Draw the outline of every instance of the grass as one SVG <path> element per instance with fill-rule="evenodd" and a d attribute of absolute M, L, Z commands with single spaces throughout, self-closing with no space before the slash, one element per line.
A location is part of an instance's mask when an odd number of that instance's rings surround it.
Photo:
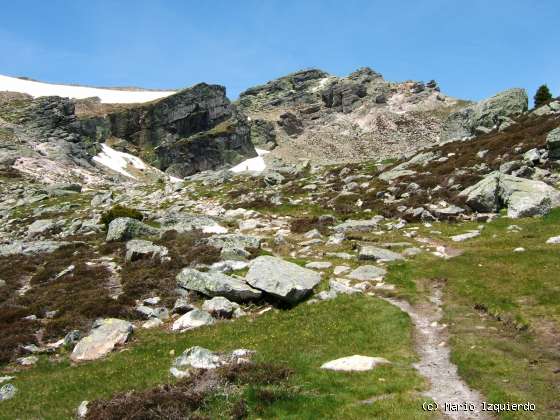
<path fill-rule="evenodd" d="M 20 392 L 16 398 L 2 403 L 0 418 L 17 418 L 24 411 L 29 418 L 61 419 L 71 417 L 81 401 L 109 397 L 117 392 L 127 390 L 141 390 L 169 381 L 168 369 L 173 358 L 170 351 L 178 355 L 189 346 L 198 345 L 217 351 L 227 351 L 241 347 L 257 350 L 256 361 L 279 363 L 290 367 L 294 371 L 285 388 L 273 392 L 270 404 L 255 406 L 263 398 L 251 386 L 243 391 L 250 417 L 277 418 L 372 418 L 378 416 L 397 419 L 424 418 L 420 408 L 422 400 L 417 393 L 425 388 L 425 384 L 412 367 L 415 357 L 412 350 L 411 327 L 408 317 L 393 306 L 372 297 L 343 297 L 336 300 L 314 305 L 303 304 L 290 311 L 274 310 L 255 319 L 247 318 L 181 334 L 172 334 L 162 331 L 139 331 L 126 351 L 111 354 L 107 359 L 75 366 L 70 365 L 65 357 L 49 359 L 43 357 L 35 368 L 18 373 L 14 383 Z M 321 364 L 332 359 L 353 354 L 360 354 L 386 357 L 394 363 L 369 372 L 352 374 L 329 372 L 318 369 Z M 217 396 L 209 410 L 220 413 L 227 401 Z M 371 404 L 361 404 L 363 400 L 382 395 L 388 397 Z"/>
<path fill-rule="evenodd" d="M 484 226 L 482 235 L 459 245 L 446 239 L 450 235 L 473 229 L 477 224 L 436 224 L 431 228 L 441 231 L 440 239 L 464 250 L 464 254 L 450 260 L 438 260 L 437 265 L 432 258 L 421 258 L 395 266 L 387 280 L 400 286 L 398 292 L 413 299 L 421 299 L 423 285 L 437 279 L 445 279 L 444 300 L 444 322 L 449 325 L 452 361 L 457 364 L 461 376 L 473 387 L 481 391 L 488 402 L 534 402 L 538 408 L 535 413 L 501 413 L 499 417 L 504 419 L 525 418 L 559 418 L 560 408 L 557 399 L 560 388 L 560 357 L 558 353 L 560 322 L 560 279 L 558 275 L 558 246 L 544 244 L 548 237 L 560 234 L 560 210 L 556 210 L 547 217 L 515 220 L 502 218 Z M 506 230 L 512 223 L 522 228 L 518 233 Z M 513 253 L 515 247 L 524 247 L 527 252 Z M 410 286 L 411 280 L 416 286 Z"/>

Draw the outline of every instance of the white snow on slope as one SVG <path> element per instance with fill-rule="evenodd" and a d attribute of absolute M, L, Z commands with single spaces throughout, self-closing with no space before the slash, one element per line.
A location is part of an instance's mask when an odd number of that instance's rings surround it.
<path fill-rule="evenodd" d="M 270 152 L 265 150 L 254 148 L 259 156 L 252 158 L 246 160 L 229 169 L 233 172 L 237 173 L 247 171 L 253 171 L 262 172 L 266 167 L 265 161 L 262 156 Z"/>
<path fill-rule="evenodd" d="M 0 91 L 8 91 L 24 93 L 28 94 L 34 97 L 47 96 L 54 96 L 67 97 L 77 99 L 82 99 L 92 97 L 99 97 L 103 103 L 139 103 L 146 102 L 165 97 L 175 93 L 174 91 L 134 91 L 106 89 L 78 86 L 44 83 L 0 75 Z"/>
<path fill-rule="evenodd" d="M 142 170 L 146 168 L 145 163 L 139 158 L 130 154 L 118 151 L 113 149 L 106 144 L 102 144 L 102 151 L 93 158 L 94 161 L 121 174 L 131 178 L 136 179 L 133 175 L 126 171 L 127 166 L 131 165 L 136 168 Z"/>

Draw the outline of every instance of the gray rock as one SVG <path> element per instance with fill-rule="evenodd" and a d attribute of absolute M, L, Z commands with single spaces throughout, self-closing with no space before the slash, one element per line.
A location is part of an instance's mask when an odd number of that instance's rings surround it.
<path fill-rule="evenodd" d="M 346 277 L 356 280 L 363 281 L 369 281 L 378 279 L 382 279 L 388 272 L 384 269 L 376 266 L 370 265 L 362 265 L 349 273 Z"/>
<path fill-rule="evenodd" d="M 335 232 L 343 232 L 352 231 L 365 232 L 373 230 L 377 228 L 379 224 L 384 218 L 381 216 L 376 216 L 371 219 L 365 220 L 348 220 L 342 223 L 335 226 L 334 227 Z"/>
<path fill-rule="evenodd" d="M 549 157 L 553 159 L 560 159 L 560 127 L 551 130 L 547 135 L 546 140 L 546 146 L 548 150 Z"/>
<path fill-rule="evenodd" d="M 94 195 L 90 203 L 91 207 L 96 207 L 104 205 L 107 205 L 111 203 L 113 198 L 113 194 L 112 191 L 107 191 L 105 192 L 101 192 Z"/>
<path fill-rule="evenodd" d="M 79 341 L 81 337 L 81 332 L 78 330 L 73 330 L 68 333 L 65 336 L 63 340 L 63 345 L 66 347 L 72 347 L 79 342 Z"/>
<path fill-rule="evenodd" d="M 402 255 L 392 251 L 386 249 L 367 245 L 369 246 L 362 246 L 359 251 L 358 259 L 365 260 L 377 260 L 388 261 L 403 260 L 404 258 Z"/>
<path fill-rule="evenodd" d="M 461 110 L 450 115 L 444 124 L 441 141 L 445 142 L 462 139 L 473 135 L 481 131 L 488 131 L 489 129 L 498 128 L 504 121 L 507 122 L 509 118 L 517 116 L 528 110 L 528 99 L 526 91 L 522 89 L 509 89 L 489 98 L 472 105 L 468 106 Z"/>
<path fill-rule="evenodd" d="M 71 354 L 70 359 L 75 362 L 98 359 L 110 353 L 116 346 L 123 345 L 128 339 L 133 330 L 132 324 L 128 321 L 112 318 L 108 318 L 96 322 L 93 329 L 90 334 L 79 341 Z"/>
<path fill-rule="evenodd" d="M 323 261 L 314 261 L 316 262 L 311 262 L 306 264 L 305 267 L 311 269 L 321 270 L 325 270 L 330 268 L 332 267 L 332 263 L 331 262 Z"/>
<path fill-rule="evenodd" d="M 462 208 L 454 205 L 449 205 L 443 208 L 436 208 L 432 209 L 432 212 L 439 218 L 446 218 L 455 217 L 461 214 L 465 213 L 465 209 Z"/>
<path fill-rule="evenodd" d="M 20 255 L 37 255 L 45 253 L 47 254 L 54 252 L 64 246 L 70 245 L 71 242 L 45 240 L 41 241 L 33 241 L 31 242 L 15 241 L 9 244 L 4 245 L 0 245 L 0 256 Z"/>
<path fill-rule="evenodd" d="M 30 225 L 29 225 L 27 234 L 29 238 L 32 238 L 45 235 L 50 233 L 54 233 L 60 230 L 61 225 L 55 221 L 51 219 L 41 219 L 35 221 Z"/>
<path fill-rule="evenodd" d="M 216 317 L 223 318 L 231 318 L 235 311 L 235 310 L 240 308 L 238 304 L 230 301 L 223 297 L 214 297 L 213 299 L 207 300 L 203 303 L 202 309 L 207 312 Z"/>
<path fill-rule="evenodd" d="M 237 234 L 222 234 L 220 235 L 215 235 L 209 238 L 204 239 L 204 243 L 217 248 L 221 249 L 221 257 L 226 260 L 228 259 L 235 260 L 244 259 L 250 256 L 246 250 L 248 248 L 260 248 L 261 238 Z"/>
<path fill-rule="evenodd" d="M 534 148 L 524 153 L 523 158 L 526 161 L 532 164 L 537 162 L 540 160 L 541 156 L 539 151 L 535 148 Z"/>
<path fill-rule="evenodd" d="M 19 365 L 26 366 L 30 366 L 35 365 L 38 361 L 39 360 L 37 356 L 28 356 L 26 357 L 22 357 L 17 359 L 16 361 Z"/>
<path fill-rule="evenodd" d="M 214 323 L 214 320 L 211 315 L 207 312 L 197 309 L 195 309 L 183 315 L 174 322 L 172 326 L 172 330 L 177 331 L 182 331 L 196 328 L 207 325 L 210 325 Z"/>
<path fill-rule="evenodd" d="M 288 303 L 296 303 L 305 298 L 320 281 L 321 275 L 314 271 L 299 266 L 276 257 L 268 256 L 260 256 L 251 262 L 249 270 L 246 276 L 246 281 L 252 286 Z"/>
<path fill-rule="evenodd" d="M 124 217 L 115 219 L 109 224 L 106 241 L 124 241 L 143 236 L 157 235 L 159 231 L 135 219 Z"/>
<path fill-rule="evenodd" d="M 77 409 L 77 410 L 76 414 L 78 419 L 85 419 L 87 415 L 89 402 L 85 400 L 81 402 Z"/>
<path fill-rule="evenodd" d="M 229 353 L 216 353 L 199 346 L 195 346 L 187 349 L 178 357 L 174 361 L 172 365 L 171 372 L 174 376 L 180 378 L 188 376 L 191 369 L 215 369 L 225 365 L 247 363 L 252 358 L 255 353 L 254 351 L 245 349 L 237 349 Z"/>
<path fill-rule="evenodd" d="M 338 295 L 339 294 L 354 294 L 361 293 L 361 291 L 352 287 L 347 286 L 340 282 L 335 280 L 330 280 L 329 282 L 330 292 Z"/>
<path fill-rule="evenodd" d="M 220 296 L 225 297 L 233 301 L 241 302 L 260 298 L 263 293 L 251 287 L 244 281 L 240 279 L 228 276 L 220 272 L 201 272 L 195 269 L 189 268 L 185 268 L 176 276 L 177 284 L 181 287 L 188 290 L 193 290 L 211 297 Z"/>
<path fill-rule="evenodd" d="M 3 401 L 8 400 L 14 398 L 18 390 L 17 389 L 14 385 L 10 384 L 6 384 L 1 387 L 0 388 L 0 401 Z"/>
<path fill-rule="evenodd" d="M 416 172 L 412 170 L 405 169 L 397 170 L 393 169 L 382 173 L 379 176 L 380 179 L 389 182 L 401 177 L 406 176 L 411 176 L 416 174 Z"/>
<path fill-rule="evenodd" d="M 478 183 L 462 191 L 459 195 L 466 197 L 466 203 L 475 210 L 483 212 L 495 212 L 503 207 L 507 208 L 509 217 L 515 218 L 547 214 L 553 208 L 560 207 L 560 192 L 546 183 L 493 172 Z"/>
<path fill-rule="evenodd" d="M 125 261 L 129 262 L 144 258 L 148 258 L 154 260 L 165 261 L 167 257 L 168 253 L 168 249 L 166 247 L 154 245 L 152 242 L 144 240 L 134 239 L 126 242 L 126 250 Z"/>
<path fill-rule="evenodd" d="M 5 280 L 1 279 L 0 280 L 0 288 L 1 288 L 5 287 L 7 283 L 6 282 Z"/>
<path fill-rule="evenodd" d="M 196 308 L 195 307 L 195 306 L 190 303 L 186 298 L 181 297 L 176 300 L 172 309 L 172 313 L 184 314 Z"/>

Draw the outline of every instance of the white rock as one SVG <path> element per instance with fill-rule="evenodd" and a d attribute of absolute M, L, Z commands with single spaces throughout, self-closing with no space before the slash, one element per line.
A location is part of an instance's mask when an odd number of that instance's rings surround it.
<path fill-rule="evenodd" d="M 333 270 L 334 275 L 339 275 L 350 270 L 350 267 L 342 265 L 338 266 L 335 266 Z"/>
<path fill-rule="evenodd" d="M 172 330 L 176 331 L 181 330 L 179 331 L 197 328 L 206 325 L 214 324 L 214 320 L 210 314 L 204 311 L 197 309 L 195 309 L 178 318 L 172 325 Z"/>
<path fill-rule="evenodd" d="M 322 270 L 329 269 L 332 265 L 332 263 L 323 261 L 318 261 L 314 262 L 311 262 L 306 264 L 305 267 L 311 269 Z"/>
<path fill-rule="evenodd" d="M 556 237 L 551 237 L 545 242 L 548 244 L 560 244 L 560 236 L 554 236 Z"/>
<path fill-rule="evenodd" d="M 374 369 L 378 365 L 391 363 L 387 360 L 380 357 L 371 357 L 359 355 L 355 355 L 347 357 L 341 358 L 324 363 L 320 368 L 323 369 L 338 371 L 366 371 Z"/>

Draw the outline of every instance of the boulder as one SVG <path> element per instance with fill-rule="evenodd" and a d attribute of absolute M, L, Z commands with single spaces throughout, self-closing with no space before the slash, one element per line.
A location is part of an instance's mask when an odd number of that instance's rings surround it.
<path fill-rule="evenodd" d="M 79 362 L 79 361 L 94 360 L 103 357 L 113 350 L 116 346 L 123 345 L 128 339 L 133 330 L 132 324 L 128 321 L 111 318 L 96 321 L 93 329 L 88 336 L 81 339 L 75 347 L 70 357 L 72 361 Z"/>
<path fill-rule="evenodd" d="M 292 304 L 296 303 L 305 298 L 320 281 L 321 277 L 319 273 L 299 266 L 293 263 L 287 262 L 280 258 L 269 256 L 260 256 L 251 262 L 249 270 L 246 276 L 246 281 L 252 286 L 269 294 L 282 301 Z"/>
<path fill-rule="evenodd" d="M 311 262 L 306 264 L 305 267 L 311 269 L 320 270 L 324 270 L 328 269 L 332 267 L 332 263 L 327 261 L 314 261 L 316 262 Z"/>
<path fill-rule="evenodd" d="M 177 284 L 181 287 L 188 290 L 193 290 L 211 297 L 220 296 L 225 297 L 233 301 L 243 302 L 249 300 L 261 298 L 261 292 L 249 286 L 246 282 L 241 279 L 235 278 L 216 271 L 206 272 L 201 272 L 195 269 L 189 268 L 185 268 L 176 276 Z"/>
<path fill-rule="evenodd" d="M 193 310 L 183 315 L 174 322 L 172 326 L 172 330 L 177 331 L 182 331 L 196 328 L 207 325 L 210 325 L 214 323 L 214 320 L 211 315 L 207 312 L 197 309 L 193 309 Z"/>
<path fill-rule="evenodd" d="M 43 236 L 50 233 L 54 233 L 60 230 L 61 224 L 51 219 L 41 219 L 35 221 L 30 225 L 29 225 L 27 234 L 29 238 L 35 238 L 33 237 Z"/>
<path fill-rule="evenodd" d="M 156 235 L 159 233 L 158 229 L 153 228 L 135 219 L 124 217 L 113 219 L 109 225 L 106 240 L 107 242 L 114 241 L 126 241 L 138 237 Z"/>
<path fill-rule="evenodd" d="M 546 146 L 548 150 L 549 157 L 553 159 L 560 159 L 560 127 L 552 130 L 547 134 L 546 141 Z"/>
<path fill-rule="evenodd" d="M 340 371 L 367 371 L 373 369 L 379 365 L 386 364 L 391 364 L 387 359 L 379 357 L 371 357 L 359 355 L 352 355 L 354 356 L 344 357 L 324 363 L 321 367 L 321 369 Z"/>
<path fill-rule="evenodd" d="M 125 261 L 129 262 L 144 258 L 155 260 L 163 261 L 167 258 L 168 250 L 166 247 L 154 245 L 152 242 L 144 240 L 135 239 L 127 242 L 126 245 L 126 250 Z"/>
<path fill-rule="evenodd" d="M 441 138 L 442 143 L 462 139 L 480 133 L 486 132 L 494 128 L 499 128 L 503 122 L 508 122 L 511 117 L 516 117 L 527 111 L 528 107 L 528 96 L 524 89 L 513 88 L 499 93 L 492 97 L 466 107 L 459 111 L 451 114 L 444 123 Z"/>
<path fill-rule="evenodd" d="M 401 254 L 382 248 L 366 245 L 368 246 L 362 246 L 359 251 L 358 258 L 362 260 L 375 260 L 390 261 L 403 260 L 404 258 Z"/>
<path fill-rule="evenodd" d="M 552 208 L 560 207 L 560 192 L 542 181 L 530 180 L 509 175 L 493 172 L 478 183 L 462 191 L 459 196 L 466 197 L 466 203 L 475 210 L 482 212 L 495 212 L 502 208 L 507 208 L 508 217 L 515 218 L 547 214 Z"/>

